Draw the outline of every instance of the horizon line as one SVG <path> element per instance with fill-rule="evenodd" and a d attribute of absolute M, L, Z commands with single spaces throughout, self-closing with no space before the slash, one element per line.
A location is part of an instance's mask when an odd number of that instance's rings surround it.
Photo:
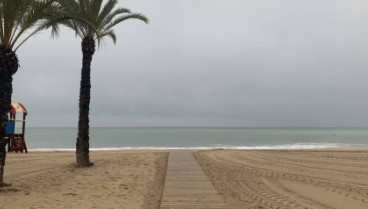
<path fill-rule="evenodd" d="M 368 128 L 368 127 L 360 126 L 90 126 L 90 128 Z M 76 126 L 29 126 L 26 128 L 79 128 Z"/>

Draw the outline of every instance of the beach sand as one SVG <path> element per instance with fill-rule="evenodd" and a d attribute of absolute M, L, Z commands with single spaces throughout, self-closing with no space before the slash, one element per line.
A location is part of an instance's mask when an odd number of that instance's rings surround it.
<path fill-rule="evenodd" d="M 91 162 L 96 165 L 86 168 L 79 168 L 74 165 L 75 159 L 75 152 L 31 152 L 27 154 L 13 153 L 8 154 L 5 169 L 5 181 L 12 184 L 10 187 L 0 188 L 0 208 L 9 209 L 28 208 L 26 209 L 55 208 L 115 208 L 138 209 L 155 209 L 159 208 L 161 198 L 163 189 L 168 153 L 159 151 L 149 151 L 142 150 L 138 151 L 95 151 L 90 153 Z"/>
<path fill-rule="evenodd" d="M 231 209 L 256 208 L 313 208 L 368 209 L 368 149 L 348 149 L 308 150 L 294 150 L 236 151 L 222 150 L 200 151 L 194 153 L 197 160 L 218 191 L 224 196 L 227 206 Z"/>
<path fill-rule="evenodd" d="M 356 149 L 294 150 L 211 150 L 193 151 L 194 155 L 214 186 L 224 198 L 229 209 L 258 208 L 345 208 L 364 209 L 368 208 L 368 149 Z M 86 168 L 78 168 L 73 165 L 75 158 L 75 152 L 31 152 L 27 154 L 12 153 L 8 154 L 5 172 L 5 181 L 13 186 L 0 188 L 0 208 L 12 209 L 23 208 L 31 209 L 48 208 L 92 208 L 155 209 L 159 208 L 164 185 L 168 153 L 167 151 L 141 150 L 129 151 L 91 151 L 91 160 L 96 165 Z"/>

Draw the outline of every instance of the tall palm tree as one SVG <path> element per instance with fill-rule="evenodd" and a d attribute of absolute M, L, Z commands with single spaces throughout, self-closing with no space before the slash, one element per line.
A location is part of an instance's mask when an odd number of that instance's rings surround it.
<path fill-rule="evenodd" d="M 51 22 L 55 20 L 58 9 L 58 5 L 52 0 L 0 0 L 0 186 L 4 186 L 3 177 L 6 155 L 6 149 L 5 132 L 8 115 L 10 108 L 12 92 L 12 84 L 13 76 L 17 71 L 19 67 L 19 62 L 16 53 L 17 49 L 25 43 L 31 37 L 35 35 L 42 30 L 54 26 Z"/>
<path fill-rule="evenodd" d="M 116 0 L 108 0 L 103 6 L 103 0 L 58 0 L 59 3 L 64 6 L 64 10 L 68 13 L 74 12 L 80 15 L 81 19 L 87 20 L 88 23 L 75 20 L 67 20 L 61 23 L 77 32 L 76 33 L 82 40 L 81 46 L 83 55 L 82 64 L 80 88 L 78 134 L 76 145 L 76 161 L 78 165 L 87 166 L 91 164 L 89 158 L 89 112 L 90 98 L 91 82 L 90 77 L 92 57 L 95 52 L 96 40 L 100 46 L 105 37 L 110 37 L 116 44 L 116 36 L 113 29 L 116 25 L 128 19 L 137 19 L 148 23 L 148 19 L 143 15 L 135 13 L 131 13 L 129 9 L 123 8 L 116 8 L 118 1 Z"/>

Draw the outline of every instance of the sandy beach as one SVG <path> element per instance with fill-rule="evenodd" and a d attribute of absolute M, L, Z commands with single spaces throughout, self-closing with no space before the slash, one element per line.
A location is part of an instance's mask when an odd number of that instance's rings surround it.
<path fill-rule="evenodd" d="M 297 150 L 211 150 L 193 151 L 194 155 L 206 175 L 225 200 L 226 205 L 230 209 L 261 208 L 348 208 L 361 209 L 368 208 L 368 149 L 352 149 Z M 27 208 L 93 208 L 158 209 L 163 192 L 168 155 L 168 151 L 140 150 L 129 151 L 91 151 L 91 160 L 96 165 L 86 168 L 79 168 L 74 165 L 75 156 L 74 152 L 31 152 L 27 154 L 13 153 L 8 154 L 5 176 L 5 182 L 13 184 L 9 187 L 0 188 L 0 208 L 8 209 Z"/>
<path fill-rule="evenodd" d="M 344 209 L 348 208 L 361 209 L 368 208 L 368 149 L 329 149 L 327 150 L 292 150 L 244 151 L 226 151 L 222 150 L 210 151 L 200 151 L 195 153 L 196 158 L 207 175 L 211 180 L 215 187 L 225 198 L 227 206 L 232 209 L 255 208 L 337 208 Z"/>
<path fill-rule="evenodd" d="M 5 175 L 5 181 L 13 185 L 5 188 L 0 188 L 0 208 L 7 209 L 27 208 L 32 209 L 47 208 L 99 208 L 153 209 L 159 208 L 160 201 L 162 193 L 167 160 L 167 152 L 139 150 L 141 151 L 96 151 L 90 153 L 91 161 L 96 165 L 86 168 L 78 168 L 73 165 L 75 161 L 75 152 L 31 152 L 27 154 L 13 153 L 8 154 Z"/>

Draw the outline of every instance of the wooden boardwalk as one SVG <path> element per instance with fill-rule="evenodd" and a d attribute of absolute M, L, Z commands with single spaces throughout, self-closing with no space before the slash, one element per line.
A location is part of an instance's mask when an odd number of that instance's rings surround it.
<path fill-rule="evenodd" d="M 223 209 L 227 208 L 222 197 L 213 186 L 197 163 L 190 151 L 186 150 L 176 150 L 170 152 L 163 195 L 161 203 L 161 209 Z"/>

